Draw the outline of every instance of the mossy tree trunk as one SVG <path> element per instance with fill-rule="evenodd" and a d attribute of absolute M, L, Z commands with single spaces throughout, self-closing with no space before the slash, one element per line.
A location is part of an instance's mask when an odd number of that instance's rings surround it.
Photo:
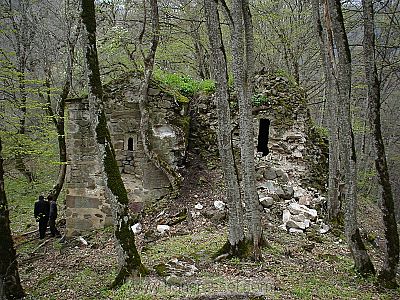
<path fill-rule="evenodd" d="M 144 78 L 141 90 L 142 97 L 139 103 L 140 115 L 141 116 L 140 123 L 140 130 L 144 152 L 148 160 L 149 160 L 166 175 L 170 183 L 171 191 L 167 196 L 171 198 L 177 197 L 179 193 L 182 179 L 181 176 L 174 168 L 152 149 L 151 142 L 149 137 L 151 133 L 150 126 L 150 118 L 148 108 L 148 104 L 149 100 L 148 95 L 148 91 L 150 84 L 153 71 L 155 56 L 159 41 L 159 22 L 158 5 L 157 0 L 150 0 L 152 35 L 151 46 L 146 55 L 143 46 L 143 38 L 146 30 L 147 20 L 147 12 L 146 7 L 144 4 L 143 26 L 139 38 L 139 42 L 140 48 L 144 62 Z"/>
<path fill-rule="evenodd" d="M 374 139 L 375 155 L 375 164 L 379 179 L 379 183 L 381 186 L 381 192 L 382 198 L 381 203 L 385 233 L 386 245 L 384 255 L 384 264 L 378 275 L 378 281 L 381 286 L 387 288 L 397 288 L 396 276 L 399 260 L 399 237 L 395 215 L 393 195 L 389 175 L 384 144 L 382 136 L 381 127 L 380 109 L 381 105 L 380 88 L 380 82 L 378 77 L 376 65 L 375 50 L 374 13 L 372 0 L 363 0 L 364 34 L 363 49 L 364 47 L 364 60 L 366 76 L 368 87 L 368 97 L 372 130 Z"/>
<path fill-rule="evenodd" d="M 321 9 L 320 0 L 313 0 L 313 16 L 314 24 L 318 37 L 320 55 L 324 66 L 325 88 L 326 101 L 328 109 L 329 141 L 329 165 L 328 188 L 328 220 L 334 224 L 342 224 L 342 217 L 341 204 L 339 200 L 339 184 L 340 180 L 339 161 L 339 137 L 338 114 L 338 104 L 336 100 L 338 96 L 335 86 L 335 77 L 333 73 L 335 64 L 334 57 L 331 22 L 325 6 L 324 9 L 324 22 L 321 20 L 320 7 Z M 326 28 L 322 26 L 323 22 Z"/>
<path fill-rule="evenodd" d="M 216 92 L 215 94 L 217 106 L 218 122 L 218 146 L 226 191 L 228 210 L 228 227 L 229 232 L 228 241 L 223 250 L 232 255 L 237 256 L 241 255 L 240 251 L 245 240 L 243 225 L 243 213 L 238 176 L 236 171 L 232 145 L 231 132 L 231 120 L 229 103 L 227 66 L 225 49 L 223 44 L 218 11 L 218 0 L 205 0 L 204 5 L 207 29 L 211 48 L 212 72 L 216 85 Z"/>
<path fill-rule="evenodd" d="M 261 223 L 261 209 L 255 184 L 254 139 L 254 132 L 252 114 L 252 106 L 251 102 L 254 61 L 253 37 L 251 17 L 248 0 L 233 0 L 231 9 L 232 23 L 231 38 L 233 58 L 233 72 L 236 92 L 238 96 L 239 112 L 239 128 L 241 155 L 242 193 L 246 211 L 246 239 L 252 243 L 252 255 L 255 260 L 261 260 L 261 247 L 264 242 L 263 239 Z"/>
<path fill-rule="evenodd" d="M 18 264 L 13 242 L 10 226 L 9 213 L 5 190 L 4 187 L 4 178 L 3 159 L 1 153 L 2 149 L 1 138 L 0 141 L 0 242 L 0 299 L 22 299 L 25 295 L 24 291 L 21 285 L 18 269 Z"/>
<path fill-rule="evenodd" d="M 146 271 L 143 265 L 135 244 L 134 234 L 131 228 L 134 223 L 134 218 L 129 214 L 127 192 L 124 186 L 117 164 L 109 130 L 108 130 L 103 101 L 103 91 L 100 76 L 96 43 L 96 30 L 95 7 L 94 0 L 81 0 L 81 17 L 84 28 L 84 32 L 86 40 L 85 45 L 85 53 L 88 76 L 89 104 L 91 123 L 97 143 L 98 156 L 105 184 L 106 194 L 110 201 L 112 209 L 119 266 L 118 273 L 111 287 L 119 287 L 130 276 L 144 274 Z"/>
<path fill-rule="evenodd" d="M 364 277 L 375 273 L 374 267 L 367 252 L 364 244 L 361 238 L 357 222 L 357 203 L 356 180 L 357 176 L 356 163 L 356 156 L 354 144 L 354 137 L 352 129 L 351 116 L 351 55 L 344 24 L 340 0 L 328 0 L 328 7 L 331 21 L 334 40 L 337 52 L 337 67 L 335 71 L 336 80 L 336 84 L 338 91 L 339 111 L 340 133 L 339 131 L 340 139 L 341 168 L 344 174 L 344 185 L 343 189 L 344 199 L 344 207 L 345 233 L 350 250 L 355 263 L 355 267 Z"/>

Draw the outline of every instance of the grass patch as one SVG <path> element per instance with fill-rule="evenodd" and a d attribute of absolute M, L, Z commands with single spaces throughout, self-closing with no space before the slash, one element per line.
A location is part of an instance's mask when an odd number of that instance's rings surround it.
<path fill-rule="evenodd" d="M 150 245 L 142 254 L 142 258 L 145 264 L 153 264 L 160 261 L 167 261 L 173 257 L 180 256 L 189 257 L 197 261 L 201 259 L 208 259 L 223 245 L 227 238 L 226 234 L 222 234 L 219 232 L 214 232 L 204 231 L 192 235 L 176 236 L 172 237 L 167 240 L 160 241 L 153 245 Z"/>

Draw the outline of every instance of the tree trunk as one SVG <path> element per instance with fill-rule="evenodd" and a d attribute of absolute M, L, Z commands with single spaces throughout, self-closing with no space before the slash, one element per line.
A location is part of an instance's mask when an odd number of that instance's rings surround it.
<path fill-rule="evenodd" d="M 0 242 L 0 299 L 18 299 L 23 298 L 25 294 L 21 285 L 18 269 L 18 263 L 16 257 L 16 250 L 15 252 L 10 226 L 9 213 L 4 185 L 4 178 L 3 159 L 1 153 L 2 149 L 1 138 L 0 140 Z"/>
<path fill-rule="evenodd" d="M 261 252 L 260 248 L 263 243 L 260 213 L 261 209 L 255 184 L 254 141 L 254 132 L 252 114 L 251 96 L 252 92 L 252 80 L 254 64 L 253 34 L 252 29 L 250 12 L 247 1 L 235 0 L 232 3 L 232 18 L 233 22 L 232 35 L 233 70 L 235 86 L 237 92 L 239 105 L 239 130 L 241 149 L 242 190 L 246 211 L 246 222 L 247 228 L 246 237 L 253 245 L 253 257 L 256 261 L 261 259 Z"/>
<path fill-rule="evenodd" d="M 193 43 L 194 49 L 194 53 L 197 63 L 197 72 L 200 78 L 204 80 L 204 79 L 208 79 L 210 78 L 209 69 L 205 59 L 204 47 L 201 42 L 199 30 L 199 24 L 196 23 L 198 22 L 191 22 L 190 24 L 191 36 Z"/>
<path fill-rule="evenodd" d="M 158 5 L 157 0 L 151 0 L 151 10 L 152 32 L 152 41 L 151 46 L 147 55 L 144 54 L 144 50 L 140 48 L 144 62 L 144 80 L 141 88 L 142 98 L 139 104 L 140 113 L 141 117 L 140 122 L 140 130 L 144 152 L 147 158 L 160 170 L 167 176 L 171 186 L 171 192 L 166 196 L 170 198 L 175 198 L 179 195 L 182 179 L 181 175 L 155 152 L 151 148 L 151 143 L 149 139 L 150 125 L 148 107 L 148 91 L 153 71 L 155 56 L 159 40 L 159 22 Z M 142 47 L 142 39 L 145 32 L 147 21 L 146 7 L 144 7 L 143 27 L 139 39 L 140 47 Z"/>
<path fill-rule="evenodd" d="M 325 32 L 322 23 L 320 13 L 320 0 L 313 0 L 313 10 L 315 27 L 319 38 L 319 45 L 320 53 L 324 68 L 325 86 L 326 95 L 329 112 L 329 118 L 328 122 L 329 128 L 329 167 L 328 190 L 328 220 L 334 224 L 342 224 L 341 208 L 341 204 L 339 200 L 339 182 L 340 178 L 339 167 L 339 154 L 338 117 L 338 113 L 337 94 L 335 86 L 335 78 L 333 73 L 334 69 L 334 60 L 332 40 L 327 32 L 331 32 L 331 27 L 329 15 L 325 13 Z"/>
<path fill-rule="evenodd" d="M 379 179 L 379 183 L 381 186 L 382 202 L 381 202 L 385 232 L 386 245 L 384 255 L 384 264 L 378 275 L 378 281 L 381 286 L 387 288 L 397 288 L 396 275 L 399 259 L 399 238 L 394 208 L 394 200 L 389 175 L 384 144 L 381 130 L 380 107 L 380 83 L 377 72 L 375 54 L 374 10 L 372 0 L 363 0 L 363 6 L 364 28 L 364 39 L 363 43 L 364 49 L 364 59 L 366 76 L 368 87 L 368 99 L 369 103 L 371 124 L 373 133 L 375 150 L 375 164 Z"/>
<path fill-rule="evenodd" d="M 341 167 L 344 173 L 344 185 L 343 189 L 344 203 L 345 232 L 348 244 L 354 260 L 356 268 L 364 277 L 375 273 L 373 265 L 362 241 L 358 227 L 356 214 L 357 208 L 356 177 L 357 179 L 356 162 L 356 156 L 354 144 L 354 136 L 352 131 L 351 116 L 351 56 L 344 24 L 340 0 L 328 0 L 330 17 L 332 24 L 333 34 L 338 56 L 338 60 L 336 73 L 339 104 L 339 119 L 341 123 L 339 135 L 340 135 L 340 149 L 342 166 Z"/>
<path fill-rule="evenodd" d="M 56 115 L 52 108 L 51 103 L 50 88 L 51 90 L 50 79 L 50 74 L 48 74 L 45 83 L 47 90 L 47 113 L 51 118 L 56 128 L 58 141 L 59 151 L 59 163 L 60 163 L 58 175 L 57 180 L 49 194 L 53 199 L 57 199 L 62 189 L 65 180 L 66 172 L 67 160 L 64 119 L 65 115 L 65 101 L 68 96 L 70 88 L 71 81 L 69 79 L 69 75 L 64 85 L 58 106 L 58 111 Z M 67 68 L 67 74 L 73 70 L 68 70 L 70 68 Z"/>
<path fill-rule="evenodd" d="M 218 0 L 205 0 L 204 5 L 209 39 L 211 47 L 212 71 L 213 76 L 216 81 L 216 97 L 218 120 L 218 147 L 224 178 L 228 208 L 229 245 L 224 245 L 224 251 L 235 256 L 240 256 L 241 247 L 245 240 L 243 226 L 243 214 L 238 177 L 236 170 L 232 146 L 231 131 L 231 119 L 229 103 L 228 86 L 228 80 L 226 56 L 223 43 L 217 4 Z"/>
<path fill-rule="evenodd" d="M 106 188 L 106 195 L 110 200 L 112 208 L 116 242 L 119 265 L 119 271 L 111 287 L 117 287 L 123 284 L 127 277 L 134 275 L 144 274 L 146 270 L 142 264 L 139 254 L 136 248 L 134 235 L 130 227 L 134 225 L 134 219 L 130 214 L 128 208 L 128 197 L 116 161 L 110 134 L 107 125 L 103 104 L 103 93 L 98 61 L 96 42 L 96 25 L 94 0 L 81 0 L 81 6 L 82 10 L 81 15 L 83 25 L 84 24 L 86 43 L 85 42 L 86 49 L 85 53 L 88 76 L 89 102 L 89 107 L 92 127 L 97 141 L 98 156 Z"/>

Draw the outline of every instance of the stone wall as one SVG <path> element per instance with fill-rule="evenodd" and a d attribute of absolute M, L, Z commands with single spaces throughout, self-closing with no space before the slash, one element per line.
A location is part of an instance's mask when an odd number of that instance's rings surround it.
<path fill-rule="evenodd" d="M 136 74 L 130 73 L 124 77 L 105 86 L 105 108 L 109 128 L 115 151 L 117 162 L 127 191 L 131 209 L 135 212 L 141 211 L 146 204 L 154 202 L 160 199 L 170 192 L 170 184 L 166 175 L 160 170 L 146 157 L 143 147 L 140 129 L 140 116 L 139 105 L 141 80 Z M 97 162 L 96 145 L 90 127 L 88 104 L 87 99 L 74 99 L 67 102 L 68 117 L 67 122 L 67 143 L 68 165 L 66 184 L 66 191 L 67 235 L 73 235 L 82 231 L 101 227 L 112 223 L 110 206 L 105 199 L 104 185 Z M 149 91 L 150 129 L 148 133 L 150 142 L 149 147 L 164 161 L 174 168 L 179 168 L 183 164 L 186 154 L 190 120 L 187 114 L 187 99 L 180 95 L 175 95 L 163 90 L 156 82 Z"/>
<path fill-rule="evenodd" d="M 105 186 L 97 159 L 96 146 L 93 133 L 91 129 L 88 108 L 88 99 L 70 99 L 67 104 L 68 109 L 67 112 L 67 146 L 68 160 L 67 173 L 65 185 L 66 191 L 66 224 L 67 230 L 66 234 L 69 236 L 77 234 L 82 231 L 93 228 L 100 228 L 106 225 L 112 224 L 111 209 L 104 196 L 105 192 Z"/>

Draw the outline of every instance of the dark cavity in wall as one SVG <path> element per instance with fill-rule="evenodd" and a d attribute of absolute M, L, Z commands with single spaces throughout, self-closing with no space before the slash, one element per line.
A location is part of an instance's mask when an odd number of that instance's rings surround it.
<path fill-rule="evenodd" d="M 134 150 L 134 146 L 133 139 L 131 136 L 128 140 L 128 151 L 132 151 Z"/>
<path fill-rule="evenodd" d="M 257 150 L 258 152 L 262 152 L 263 157 L 264 156 L 268 155 L 269 151 L 268 146 L 269 133 L 270 121 L 269 119 L 260 119 L 259 128 L 258 141 Z"/>

